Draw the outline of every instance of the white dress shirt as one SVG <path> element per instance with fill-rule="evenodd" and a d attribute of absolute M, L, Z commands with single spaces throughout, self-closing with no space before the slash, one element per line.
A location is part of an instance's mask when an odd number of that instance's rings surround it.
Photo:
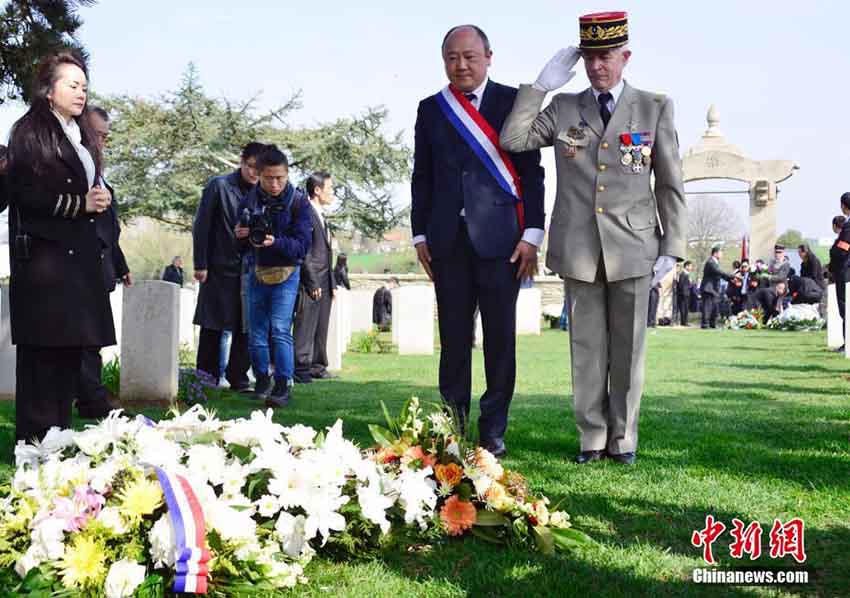
<path fill-rule="evenodd" d="M 317 215 L 321 223 L 323 230 L 325 227 L 325 222 L 322 205 L 316 200 L 311 198 L 310 203 Z"/>
<path fill-rule="evenodd" d="M 543 229 L 531 228 L 527 228 L 523 231 L 522 240 L 527 242 L 538 248 L 542 245 L 545 233 Z M 465 92 L 464 95 L 474 94 L 474 98 L 470 102 L 476 110 L 480 110 L 481 103 L 489 78 L 485 77 L 484 81 L 474 90 L 470 92 Z M 418 235 L 413 237 L 412 242 L 414 246 L 423 243 L 427 240 L 425 235 Z M 460 217 L 465 217 L 465 211 L 463 208 L 460 212 Z"/>
<path fill-rule="evenodd" d="M 624 80 L 621 79 L 619 83 L 613 88 L 608 91 L 612 94 L 612 99 L 608 101 L 607 105 L 609 112 L 613 115 L 618 100 L 624 88 Z M 598 98 L 603 92 L 599 91 L 592 87 L 590 87 L 598 105 Z"/>

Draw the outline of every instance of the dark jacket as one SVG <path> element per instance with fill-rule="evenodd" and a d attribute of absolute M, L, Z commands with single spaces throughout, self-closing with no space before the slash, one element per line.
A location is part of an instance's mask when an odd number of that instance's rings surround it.
<path fill-rule="evenodd" d="M 98 231 L 98 218 L 108 218 L 107 212 L 97 216 L 85 212 L 85 196 L 88 190 L 86 174 L 75 149 L 65 136 L 58 121 L 54 124 L 61 135 L 56 157 L 44 167 L 44 172 L 36 174 L 24 160 L 11 163 L 8 179 L 11 272 L 10 299 L 12 339 L 13 344 L 58 347 L 101 347 L 115 344 L 115 333 L 108 293 L 104 278 L 102 243 Z M 29 259 L 20 259 L 15 242 L 17 234 L 27 234 L 30 239 Z"/>
<path fill-rule="evenodd" d="M 720 282 L 722 278 L 728 281 L 733 279 L 733 275 L 723 272 L 714 257 L 708 259 L 704 267 L 701 289 L 701 293 L 712 296 L 717 297 L 721 296 L 721 287 Z"/>
<path fill-rule="evenodd" d="M 193 223 L 193 236 L 194 270 L 211 270 L 219 275 L 229 277 L 239 277 L 241 273 L 241 248 L 235 236 L 234 230 L 239 222 L 239 206 L 250 187 L 246 186 L 238 170 L 227 175 L 215 177 L 209 181 L 204 189 Z"/>
<path fill-rule="evenodd" d="M 182 268 L 179 268 L 172 264 L 170 264 L 165 268 L 163 273 L 162 280 L 176 284 L 181 287 L 183 286 L 184 282 L 184 273 Z"/>
<path fill-rule="evenodd" d="M 251 213 L 266 207 L 272 224 L 272 234 L 275 240 L 271 247 L 253 248 L 252 256 L 255 263 L 260 266 L 294 266 L 301 265 L 311 246 L 313 230 L 311 216 L 312 210 L 305 193 L 289 183 L 279 197 L 269 197 L 257 184 L 251 189 L 239 207 L 239 213 L 246 209 Z"/>
<path fill-rule="evenodd" d="M 678 276 L 676 283 L 676 293 L 678 297 L 687 299 L 690 294 L 690 287 L 691 281 L 688 273 L 683 271 Z"/>
<path fill-rule="evenodd" d="M 309 251 L 306 255 L 301 270 L 300 283 L 308 293 L 318 288 L 322 288 L 323 294 L 334 290 L 336 286 L 332 264 L 333 258 L 329 233 L 323 225 L 313 206 L 308 203 L 305 209 L 309 214 L 312 228 L 311 242 Z"/>
<path fill-rule="evenodd" d="M 338 261 L 336 266 L 334 269 L 334 278 L 337 285 L 341 285 L 348 290 L 350 290 L 351 286 L 349 278 L 347 266 L 342 263 Z"/>
<path fill-rule="evenodd" d="M 373 297 L 373 323 L 379 326 L 386 326 L 390 324 L 392 319 L 392 295 L 390 290 L 385 287 L 380 287 L 375 293 Z"/>
<path fill-rule="evenodd" d="M 847 268 L 848 254 L 850 254 L 850 219 L 844 223 L 844 224 L 830 251 L 829 271 L 832 277 L 834 283 L 841 284 L 847 281 Z"/>
<path fill-rule="evenodd" d="M 800 272 L 800 277 L 812 279 L 819 286 L 823 289 L 825 289 L 826 285 L 824 277 L 823 267 L 817 255 L 807 246 L 807 259 L 801 263 Z"/>
<path fill-rule="evenodd" d="M 790 278 L 789 285 L 789 290 L 791 297 L 791 303 L 796 304 L 802 303 L 809 304 L 815 304 L 821 301 L 823 294 L 823 290 L 814 279 L 803 277 L 795 277 Z"/>
<path fill-rule="evenodd" d="M 471 242 L 480 257 L 504 259 L 511 255 L 523 232 L 518 225 L 517 207 L 512 196 L 501 188 L 494 177 L 444 115 L 435 95 L 420 102 L 415 127 L 414 165 L 411 184 L 412 196 L 411 220 L 413 236 L 426 235 L 431 255 L 438 258 L 447 256 L 452 249 L 461 225 L 460 211 L 465 209 L 465 219 Z M 540 164 L 539 150 L 510 155 L 519 176 L 523 199 L 524 223 L 526 228 L 544 229 L 544 172 Z M 479 112 L 498 134 L 512 108 L 517 90 L 491 81 L 485 87 Z"/>
<path fill-rule="evenodd" d="M 116 281 L 129 273 L 129 268 L 119 242 L 121 230 L 118 214 L 118 207 L 115 196 L 114 190 L 107 182 L 106 187 L 112 195 L 112 202 L 107 211 L 97 217 L 96 222 L 97 233 L 101 242 L 102 250 L 104 279 L 107 290 L 111 292 L 115 289 Z"/>
<path fill-rule="evenodd" d="M 772 288 L 760 288 L 749 295 L 748 302 L 748 308 L 751 309 L 761 307 L 764 313 L 763 323 L 767 323 L 772 318 L 779 314 L 778 308 L 777 310 L 779 298 L 777 294 Z"/>
<path fill-rule="evenodd" d="M 4 211 L 8 205 L 8 199 L 6 191 L 6 176 L 0 173 L 0 214 Z"/>

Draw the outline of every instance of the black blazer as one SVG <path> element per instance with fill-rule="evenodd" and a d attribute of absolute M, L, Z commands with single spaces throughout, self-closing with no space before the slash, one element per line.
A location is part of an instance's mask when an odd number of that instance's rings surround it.
<path fill-rule="evenodd" d="M 676 291 L 678 296 L 686 298 L 690 296 L 690 279 L 688 273 L 684 271 L 680 273 L 676 282 Z"/>
<path fill-rule="evenodd" d="M 309 211 L 312 225 L 312 242 L 309 251 L 305 257 L 301 270 L 301 284 L 309 293 L 320 287 L 326 293 L 336 288 L 332 266 L 332 251 L 330 238 L 313 206 L 308 201 L 305 209 Z"/>
<path fill-rule="evenodd" d="M 178 268 L 172 264 L 170 264 L 165 268 L 163 273 L 162 280 L 176 284 L 181 287 L 183 286 L 184 282 L 184 273 L 182 268 Z"/>
<path fill-rule="evenodd" d="M 115 333 L 102 262 L 102 247 L 97 224 L 107 213 L 96 216 L 85 212 L 85 197 L 88 187 L 85 171 L 71 142 L 61 133 L 57 155 L 38 176 L 26 163 L 12 163 L 8 178 L 11 273 L 10 297 L 12 340 L 15 344 L 58 347 L 96 347 L 115 345 Z M 25 260 L 18 254 L 15 239 L 19 233 L 30 237 L 30 258 Z M 62 131 L 57 120 L 56 128 Z"/>
<path fill-rule="evenodd" d="M 435 95 L 420 101 L 415 128 L 414 166 L 411 183 L 412 199 L 411 221 L 413 236 L 426 235 L 431 254 L 437 258 L 449 255 L 459 230 L 461 209 L 465 210 L 465 219 L 471 241 L 477 254 L 484 259 L 506 258 L 511 255 L 523 232 L 519 227 L 514 198 L 502 189 L 481 161 L 443 114 Z M 540 164 L 539 150 L 509 155 L 519 174 L 523 197 L 525 228 L 544 228 L 544 172 Z M 517 90 L 491 81 L 486 85 L 479 112 L 498 134 L 512 108 Z"/>
<path fill-rule="evenodd" d="M 730 274 L 726 273 L 721 270 L 719 265 L 713 258 L 709 258 L 704 267 L 703 278 L 701 288 L 701 293 L 716 297 L 720 296 L 720 279 L 730 280 L 734 277 Z"/>
<path fill-rule="evenodd" d="M 222 276 L 239 277 L 241 273 L 242 257 L 242 246 L 236 238 L 234 230 L 239 222 L 240 216 L 240 205 L 251 187 L 242 185 L 241 172 L 238 170 L 229 174 L 212 178 L 205 187 L 193 223 L 193 250 L 194 270 L 211 270 Z"/>
<path fill-rule="evenodd" d="M 130 271 L 119 243 L 121 230 L 118 215 L 118 209 L 114 190 L 107 182 L 106 187 L 112 196 L 112 203 L 106 211 L 96 217 L 96 227 L 98 236 L 101 242 L 102 250 L 102 260 L 105 285 L 108 291 L 114 290 L 118 279 L 122 278 Z"/>

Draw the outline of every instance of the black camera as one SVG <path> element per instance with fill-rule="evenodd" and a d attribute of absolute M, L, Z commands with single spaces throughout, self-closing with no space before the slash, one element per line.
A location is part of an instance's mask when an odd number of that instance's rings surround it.
<path fill-rule="evenodd" d="M 268 208 L 259 208 L 252 212 L 245 208 L 240 217 L 240 226 L 249 228 L 249 240 L 252 245 L 261 247 L 267 235 L 273 235 L 273 229 Z"/>

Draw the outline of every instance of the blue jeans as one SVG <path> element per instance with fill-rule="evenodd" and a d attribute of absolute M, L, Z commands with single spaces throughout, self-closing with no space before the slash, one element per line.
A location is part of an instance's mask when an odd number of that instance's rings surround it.
<path fill-rule="evenodd" d="M 294 376 L 294 358 L 292 328 L 293 313 L 299 287 L 300 271 L 299 266 L 286 281 L 278 285 L 265 285 L 258 282 L 253 272 L 251 272 L 247 291 L 250 331 L 249 343 L 252 366 L 256 377 L 268 376 L 270 363 L 269 350 L 269 334 L 274 345 L 275 373 L 275 380 L 291 380 Z"/>

